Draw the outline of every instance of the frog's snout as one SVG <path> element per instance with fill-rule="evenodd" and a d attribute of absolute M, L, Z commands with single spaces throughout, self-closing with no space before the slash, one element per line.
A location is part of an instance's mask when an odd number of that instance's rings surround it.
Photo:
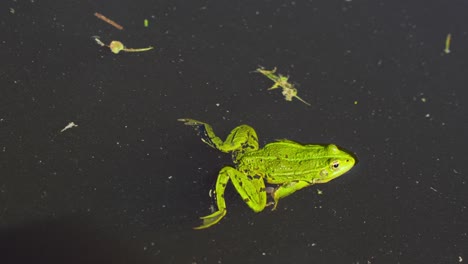
<path fill-rule="evenodd" d="M 345 159 L 345 163 L 347 167 L 352 168 L 356 163 L 357 165 L 357 161 L 354 157 L 350 156 Z"/>

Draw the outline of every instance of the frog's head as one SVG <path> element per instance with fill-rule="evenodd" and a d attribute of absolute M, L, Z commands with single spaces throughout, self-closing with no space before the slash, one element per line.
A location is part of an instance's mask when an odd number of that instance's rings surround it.
<path fill-rule="evenodd" d="M 325 183 L 329 181 L 342 175 L 350 170 L 355 164 L 355 158 L 351 155 L 344 151 L 339 149 L 336 145 L 331 144 L 326 147 L 327 156 L 329 157 L 326 162 L 327 162 L 327 166 L 320 171 L 320 177 L 316 183 Z"/>

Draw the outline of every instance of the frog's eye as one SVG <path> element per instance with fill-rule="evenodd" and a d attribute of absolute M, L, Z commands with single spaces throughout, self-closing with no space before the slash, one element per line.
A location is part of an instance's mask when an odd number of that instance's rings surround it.
<path fill-rule="evenodd" d="M 336 170 L 339 168 L 339 161 L 336 160 L 332 162 L 331 165 L 331 169 Z"/>

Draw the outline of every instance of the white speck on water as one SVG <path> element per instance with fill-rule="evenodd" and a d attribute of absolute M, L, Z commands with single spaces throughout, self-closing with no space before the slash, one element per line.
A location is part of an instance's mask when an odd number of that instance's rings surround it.
<path fill-rule="evenodd" d="M 71 122 L 69 123 L 60 131 L 61 133 L 71 128 L 79 126 L 73 122 Z"/>

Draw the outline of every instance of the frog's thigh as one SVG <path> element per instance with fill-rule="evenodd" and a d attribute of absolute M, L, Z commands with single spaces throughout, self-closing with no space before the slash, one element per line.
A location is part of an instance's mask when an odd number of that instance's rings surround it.
<path fill-rule="evenodd" d="M 224 174 L 228 175 L 236 189 L 239 194 L 244 201 L 253 211 L 258 212 L 262 211 L 265 207 L 267 198 L 266 194 L 265 185 L 262 177 L 258 176 L 250 176 L 243 173 L 231 167 L 224 167 L 220 174 Z"/>
<path fill-rule="evenodd" d="M 240 125 L 232 130 L 226 139 L 223 145 L 218 148 L 223 152 L 227 152 L 249 148 L 251 150 L 257 150 L 259 146 L 258 145 L 258 138 L 256 133 L 254 129 L 247 125 Z"/>

